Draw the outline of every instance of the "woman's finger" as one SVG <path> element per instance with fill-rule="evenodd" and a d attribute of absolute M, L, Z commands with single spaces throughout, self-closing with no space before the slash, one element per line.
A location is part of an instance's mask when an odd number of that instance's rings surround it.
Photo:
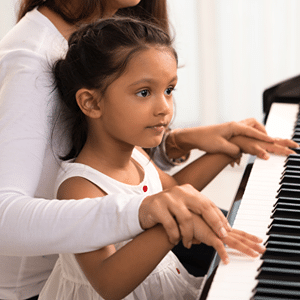
<path fill-rule="evenodd" d="M 263 124 L 259 122 L 254 118 L 250 118 L 246 119 L 239 122 L 242 123 L 248 126 L 255 128 L 260 131 L 266 134 L 267 134 L 267 132 Z"/>
<path fill-rule="evenodd" d="M 173 215 L 176 219 L 180 232 L 181 238 L 182 236 L 182 241 L 183 245 L 187 248 L 190 248 L 192 245 L 192 241 L 194 233 L 194 225 L 192 217 L 192 214 L 186 206 L 181 202 L 174 205 L 172 205 L 169 209 L 169 210 Z"/>
<path fill-rule="evenodd" d="M 268 136 L 266 132 L 258 129 L 249 125 L 241 123 L 236 123 L 237 125 L 235 129 L 234 130 L 234 136 L 241 135 L 260 140 L 271 143 L 274 142 L 274 138 Z"/>
<path fill-rule="evenodd" d="M 294 148 L 298 148 L 299 146 L 299 144 L 292 140 L 288 139 L 275 138 L 275 139 L 274 143 L 280 145 L 284 147 Z"/>

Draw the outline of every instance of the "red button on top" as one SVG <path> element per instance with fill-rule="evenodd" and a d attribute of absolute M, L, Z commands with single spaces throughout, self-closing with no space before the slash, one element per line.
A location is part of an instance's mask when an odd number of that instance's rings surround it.
<path fill-rule="evenodd" d="M 148 188 L 146 185 L 144 186 L 143 187 L 143 191 L 146 192 L 147 192 Z"/>

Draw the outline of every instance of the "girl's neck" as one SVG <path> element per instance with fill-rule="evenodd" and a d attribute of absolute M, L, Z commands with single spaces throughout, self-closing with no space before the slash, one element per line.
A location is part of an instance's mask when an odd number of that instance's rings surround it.
<path fill-rule="evenodd" d="M 132 159 L 132 152 L 134 148 L 126 147 L 126 150 L 122 147 L 108 146 L 110 145 L 102 146 L 96 145 L 87 141 L 84 147 L 74 162 L 85 164 L 114 179 L 124 183 L 134 185 L 138 185 L 142 181 L 144 176 L 144 172 L 142 168 Z"/>

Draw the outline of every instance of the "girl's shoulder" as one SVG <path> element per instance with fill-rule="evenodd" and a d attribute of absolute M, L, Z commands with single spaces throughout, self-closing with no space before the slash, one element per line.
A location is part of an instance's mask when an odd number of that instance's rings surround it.
<path fill-rule="evenodd" d="M 107 194 L 118 193 L 132 193 L 137 194 L 141 192 L 146 184 L 149 188 L 149 192 L 157 192 L 161 190 L 161 186 L 159 176 L 155 167 L 148 156 L 144 152 L 142 149 L 138 149 L 134 148 L 132 155 L 132 158 L 141 166 L 144 171 L 144 177 L 141 183 L 137 185 L 131 185 L 118 181 L 95 169 L 87 165 L 79 163 L 74 162 L 74 160 L 67 161 L 61 162 L 61 167 L 58 173 L 57 179 L 55 185 L 55 192 L 57 192 L 60 186 L 65 182 L 71 178 L 75 186 L 78 183 L 74 180 L 84 181 L 88 182 L 99 188 L 102 191 Z"/>
<path fill-rule="evenodd" d="M 150 165 L 149 164 L 153 166 L 153 164 L 150 157 L 149 156 L 141 147 L 135 147 L 132 154 L 133 159 L 134 159 L 139 163 L 140 163 L 143 168 L 144 168 Z"/>

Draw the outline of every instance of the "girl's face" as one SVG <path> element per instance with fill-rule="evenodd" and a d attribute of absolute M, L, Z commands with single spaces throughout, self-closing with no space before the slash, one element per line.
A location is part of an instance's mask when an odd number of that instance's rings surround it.
<path fill-rule="evenodd" d="M 123 145 L 138 146 L 146 148 L 154 147 L 160 144 L 164 133 L 172 118 L 173 112 L 173 98 L 172 94 L 177 82 L 177 63 L 173 53 L 167 48 L 153 48 L 148 49 L 137 53 L 129 62 L 124 73 L 109 86 L 99 103 L 102 113 L 99 122 L 101 123 L 102 131 L 105 135 L 104 140 L 109 139 Z"/>

